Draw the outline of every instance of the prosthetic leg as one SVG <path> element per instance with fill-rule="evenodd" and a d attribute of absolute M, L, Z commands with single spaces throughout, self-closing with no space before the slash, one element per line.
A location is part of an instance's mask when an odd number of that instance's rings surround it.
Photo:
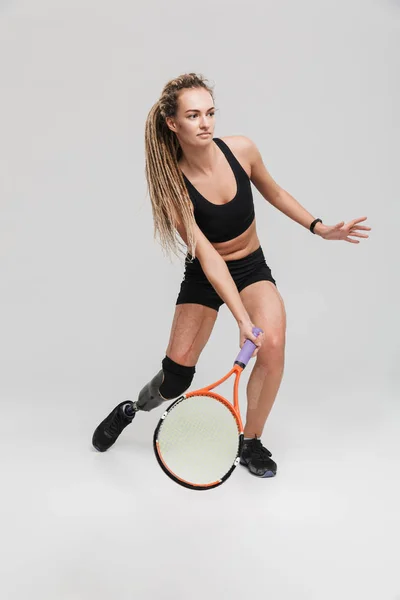
<path fill-rule="evenodd" d="M 163 368 L 143 387 L 138 396 L 138 400 L 128 404 L 125 408 L 126 415 L 131 416 L 139 410 L 150 411 L 159 406 L 164 402 L 178 397 L 189 388 L 193 379 L 195 372 L 195 366 L 182 366 L 166 356 L 162 362 Z"/>
<path fill-rule="evenodd" d="M 195 373 L 195 367 L 180 365 L 166 356 L 162 362 L 162 369 L 142 388 L 136 401 L 127 400 L 118 404 L 104 420 L 99 424 L 94 433 L 92 439 L 92 444 L 98 451 L 103 452 L 110 448 L 115 442 L 125 427 L 130 424 L 138 411 L 150 411 L 167 401 L 178 397 L 189 388 Z"/>

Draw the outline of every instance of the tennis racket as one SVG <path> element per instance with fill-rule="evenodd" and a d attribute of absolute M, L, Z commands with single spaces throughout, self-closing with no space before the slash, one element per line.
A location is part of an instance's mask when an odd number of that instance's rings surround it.
<path fill-rule="evenodd" d="M 205 490 L 214 488 L 225 482 L 230 476 L 239 462 L 244 438 L 239 406 L 238 392 L 240 376 L 257 346 L 250 340 L 246 340 L 239 353 L 232 368 L 226 375 L 216 382 L 198 390 L 186 393 L 173 402 L 163 414 L 154 432 L 153 445 L 156 457 L 160 466 L 167 475 L 178 484 L 194 490 Z M 235 374 L 233 390 L 233 404 L 213 390 Z M 255 327 L 252 332 L 256 337 L 263 331 Z"/>

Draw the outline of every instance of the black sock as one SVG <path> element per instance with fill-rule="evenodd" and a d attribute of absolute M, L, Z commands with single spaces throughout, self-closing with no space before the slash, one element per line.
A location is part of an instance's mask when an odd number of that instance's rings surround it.
<path fill-rule="evenodd" d="M 189 388 L 193 379 L 196 370 L 195 366 L 186 366 L 178 364 L 167 356 L 166 355 L 162 362 L 162 366 L 164 373 L 164 380 L 160 386 L 159 391 L 163 398 L 168 399 L 176 398 Z"/>

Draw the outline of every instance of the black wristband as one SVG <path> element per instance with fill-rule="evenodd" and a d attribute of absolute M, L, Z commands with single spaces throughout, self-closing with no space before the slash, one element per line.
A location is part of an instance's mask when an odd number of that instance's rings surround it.
<path fill-rule="evenodd" d="M 322 220 L 318 218 L 316 219 L 311 223 L 310 227 L 310 231 L 314 234 L 315 234 L 314 229 L 315 225 L 319 222 L 322 223 Z"/>

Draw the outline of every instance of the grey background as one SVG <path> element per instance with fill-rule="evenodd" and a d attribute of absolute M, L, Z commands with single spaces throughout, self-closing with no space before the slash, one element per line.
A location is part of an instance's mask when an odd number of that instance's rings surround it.
<path fill-rule="evenodd" d="M 275 600 L 392 599 L 400 597 L 400 581 L 396 573 L 399 535 L 398 440 L 399 413 L 398 220 L 400 3 L 393 0 L 283 1 L 146 2 L 137 5 L 123 1 L 16 2 L 0 1 L 0 388 L 3 468 L 1 580 L 6 600 L 33 598 L 65 600 L 114 598 L 235 598 L 249 593 L 266 594 Z M 167 80 L 191 70 L 203 74 L 214 84 L 217 113 L 215 136 L 246 135 L 255 141 L 272 176 L 313 214 L 329 224 L 366 215 L 373 231 L 360 245 L 323 241 L 277 211 L 254 189 L 258 235 L 286 306 L 288 321 L 286 367 L 283 382 L 262 439 L 278 462 L 278 477 L 261 482 L 241 469 L 220 489 L 200 495 L 173 485 L 157 467 L 150 440 L 161 412 L 141 415 L 107 454 L 95 453 L 90 444 L 93 429 L 118 401 L 134 396 L 158 369 L 165 352 L 183 268 L 182 261 L 169 262 L 154 241 L 151 211 L 144 174 L 144 123 Z M 227 371 L 238 350 L 238 327 L 225 306 L 199 362 L 195 383 L 198 388 Z M 241 405 L 244 412 L 247 370 L 241 384 Z"/>

